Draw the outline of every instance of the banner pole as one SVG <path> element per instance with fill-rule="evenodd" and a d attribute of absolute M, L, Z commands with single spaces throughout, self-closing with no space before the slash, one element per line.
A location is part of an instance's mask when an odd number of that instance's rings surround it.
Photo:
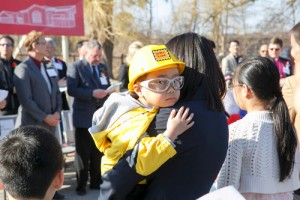
<path fill-rule="evenodd" d="M 62 50 L 62 57 L 64 58 L 62 58 L 65 62 L 69 64 L 69 41 L 67 36 L 61 36 Z"/>
<path fill-rule="evenodd" d="M 23 45 L 26 38 L 26 35 L 23 35 L 20 40 L 17 46 L 14 50 L 13 54 L 13 58 L 16 58 L 20 52 L 21 49 Z"/>

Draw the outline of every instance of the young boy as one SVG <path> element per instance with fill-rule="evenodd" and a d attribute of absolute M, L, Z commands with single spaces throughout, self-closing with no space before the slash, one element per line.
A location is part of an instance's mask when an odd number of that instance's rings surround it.
<path fill-rule="evenodd" d="M 39 200 L 51 200 L 56 192 L 63 184 L 64 179 L 63 166 L 63 156 L 61 147 L 56 138 L 48 131 L 50 130 L 37 126 L 23 126 L 12 131 L 4 138 L 0 142 L 0 178 L 8 195 L 10 200 L 32 200 L 30 199 Z"/>
<path fill-rule="evenodd" d="M 96 111 L 93 117 L 93 125 L 89 130 L 99 150 L 104 153 L 101 163 L 101 173 L 102 175 L 113 167 L 126 153 L 132 155 L 128 159 L 129 164 L 140 175 L 147 176 L 156 170 L 169 159 L 176 154 L 175 146 L 173 142 L 176 137 L 195 124 L 192 120 L 193 114 L 189 114 L 189 109 L 180 108 L 177 113 L 173 110 L 169 118 L 166 131 L 156 137 L 149 137 L 146 133 L 148 127 L 158 111 L 160 107 L 168 107 L 174 105 L 179 98 L 181 89 L 183 85 L 183 77 L 179 76 L 183 71 L 186 64 L 179 60 L 163 45 L 159 46 L 154 45 L 150 45 L 142 48 L 135 53 L 129 68 L 129 83 L 128 85 L 129 93 L 116 93 L 111 95 L 105 103 L 103 107 Z"/>

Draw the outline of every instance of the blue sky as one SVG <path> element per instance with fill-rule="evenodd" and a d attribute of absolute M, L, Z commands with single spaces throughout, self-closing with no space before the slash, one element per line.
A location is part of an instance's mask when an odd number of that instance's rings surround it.
<path fill-rule="evenodd" d="M 253 3 L 249 4 L 249 6 L 245 10 L 246 14 L 247 12 L 246 24 L 249 25 L 248 30 L 249 31 L 256 25 L 262 23 L 267 17 L 270 12 L 279 12 L 279 9 L 285 9 L 287 0 L 257 0 Z M 172 10 L 172 2 L 173 6 L 180 5 L 180 1 L 181 2 L 186 0 L 168 0 L 168 3 L 164 0 L 153 0 L 153 15 L 154 21 L 153 26 L 161 27 L 163 24 L 162 29 L 168 30 L 170 23 L 168 23 L 174 13 Z M 297 8 L 295 19 L 296 23 L 300 21 L 300 0 L 297 1 L 296 10 Z M 286 27 L 283 27 L 283 29 L 288 29 L 294 25 L 290 19 L 286 19 Z M 290 14 L 287 16 L 289 17 L 292 15 Z"/>

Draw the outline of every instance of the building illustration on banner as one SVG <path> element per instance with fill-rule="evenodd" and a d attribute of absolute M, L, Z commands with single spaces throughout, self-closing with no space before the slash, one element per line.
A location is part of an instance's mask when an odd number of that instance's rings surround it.
<path fill-rule="evenodd" d="M 76 16 L 75 18 L 76 10 L 76 5 L 64 6 L 59 6 L 55 7 L 36 5 L 38 4 L 34 4 L 29 7 L 25 9 L 19 11 L 13 12 L 4 10 L 0 11 L 0 23 L 5 24 L 25 25 L 32 26 L 52 27 L 61 28 L 74 28 L 76 25 Z"/>

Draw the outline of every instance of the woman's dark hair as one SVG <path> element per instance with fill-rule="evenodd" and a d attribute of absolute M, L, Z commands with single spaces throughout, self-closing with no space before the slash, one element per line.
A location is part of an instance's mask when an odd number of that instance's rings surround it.
<path fill-rule="evenodd" d="M 181 91 L 181 99 L 189 99 L 193 95 L 194 95 L 199 87 L 202 86 L 206 89 L 206 95 L 208 99 L 210 109 L 217 111 L 224 111 L 224 107 L 221 100 L 225 94 L 226 90 L 226 86 L 225 82 L 224 77 L 218 63 L 211 45 L 211 41 L 204 37 L 192 32 L 188 32 L 177 36 L 168 41 L 166 45 L 169 50 L 175 54 L 178 58 L 186 63 L 186 67 L 182 75 L 185 77 L 184 86 Z"/>
<path fill-rule="evenodd" d="M 297 137 L 293 126 L 291 122 L 287 106 L 282 96 L 280 84 L 280 75 L 278 70 L 276 66 L 270 59 L 262 57 L 253 57 L 249 58 L 239 65 L 235 73 L 234 78 L 239 84 L 244 84 L 248 86 L 253 92 L 257 98 L 263 101 L 270 102 L 270 109 L 273 120 L 275 132 L 277 137 L 277 146 L 280 170 L 280 181 L 283 181 L 291 175 L 294 164 L 295 153 L 297 146 Z"/>

